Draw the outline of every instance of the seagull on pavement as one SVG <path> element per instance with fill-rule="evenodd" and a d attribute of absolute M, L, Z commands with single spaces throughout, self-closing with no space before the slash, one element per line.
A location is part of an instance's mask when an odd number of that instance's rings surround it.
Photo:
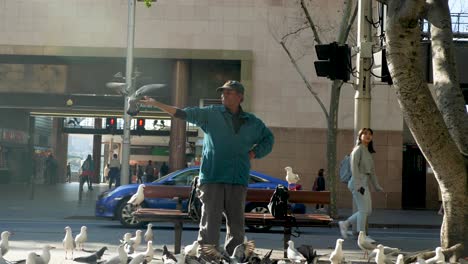
<path fill-rule="evenodd" d="M 50 250 L 56 248 L 49 245 L 46 245 L 43 247 L 42 254 L 40 255 L 35 254 L 35 259 L 33 263 L 38 264 L 48 264 L 51 258 Z M 29 255 L 28 253 L 28 257 L 29 259 Z"/>
<path fill-rule="evenodd" d="M 90 255 L 82 257 L 75 258 L 72 260 L 76 262 L 89 263 L 97 263 L 98 260 L 100 260 L 105 251 L 109 248 L 105 246 L 101 248 L 101 249 L 94 253 Z"/>
<path fill-rule="evenodd" d="M 65 228 L 65 236 L 63 240 L 63 245 L 65 252 L 65 259 L 67 259 L 68 251 L 71 250 L 71 259 L 73 259 L 73 257 L 74 249 L 76 248 L 76 244 L 73 238 L 72 231 L 71 227 L 67 226 Z"/>
<path fill-rule="evenodd" d="M 289 240 L 288 243 L 287 254 L 287 258 L 293 262 L 293 263 L 297 263 L 306 262 L 306 260 L 304 256 L 299 252 L 298 252 L 296 248 L 295 250 L 294 243 L 292 240 Z"/>
<path fill-rule="evenodd" d="M 386 256 L 390 255 L 394 255 L 398 254 L 401 250 L 402 249 L 389 247 L 387 246 L 383 246 L 383 254 Z M 376 248 L 369 254 L 368 259 L 369 261 L 377 256 L 378 248 Z"/>
<path fill-rule="evenodd" d="M 113 257 L 108 260 L 103 263 L 105 264 L 120 264 L 127 263 L 128 259 L 128 256 L 124 249 L 124 247 L 121 243 L 121 245 L 119 245 L 117 251 L 118 251 L 118 255 Z"/>
<path fill-rule="evenodd" d="M 376 264 L 385 264 L 386 262 L 386 257 L 384 253 L 384 249 L 382 244 L 378 244 L 376 249 L 377 251 L 375 258 L 375 260 Z"/>
<path fill-rule="evenodd" d="M 130 237 L 125 243 L 125 251 L 129 254 L 133 254 L 136 248 L 141 244 L 142 238 L 142 232 L 141 230 L 137 230 L 135 236 L 136 237 Z"/>
<path fill-rule="evenodd" d="M 143 263 L 143 262 L 145 259 L 145 254 L 141 253 L 143 254 L 139 254 L 132 259 L 128 264 L 138 264 Z"/>
<path fill-rule="evenodd" d="M 289 184 L 293 184 L 297 183 L 300 179 L 299 175 L 293 172 L 291 167 L 287 166 L 285 169 L 287 174 L 286 175 L 286 180 L 288 183 Z"/>
<path fill-rule="evenodd" d="M 152 241 L 148 241 L 147 244 L 147 249 L 145 253 L 144 252 L 145 256 L 145 260 L 148 264 L 149 263 L 152 261 L 154 254 L 154 249 L 152 245 Z"/>
<path fill-rule="evenodd" d="M 404 264 L 404 256 L 401 254 L 398 255 L 398 256 L 395 264 Z"/>
<path fill-rule="evenodd" d="M 372 242 L 366 239 L 366 236 L 364 232 L 360 230 L 357 243 L 360 249 L 361 248 L 364 252 L 364 258 L 368 257 L 368 251 L 374 250 L 376 247 L 376 246 L 375 242 Z"/>
<path fill-rule="evenodd" d="M 75 238 L 75 243 L 82 251 L 84 248 L 84 244 L 87 240 L 87 228 L 86 226 L 82 226 L 80 230 L 80 232 Z"/>
<path fill-rule="evenodd" d="M 189 256 L 195 256 L 197 255 L 198 247 L 199 249 L 199 244 L 197 240 L 196 239 L 193 243 L 184 247 L 184 255 Z"/>
<path fill-rule="evenodd" d="M 8 231 L 4 231 L 1 233 L 0 248 L 0 255 L 4 257 L 9 250 L 9 238 L 11 235 L 12 234 Z"/>
<path fill-rule="evenodd" d="M 138 187 L 137 192 L 128 200 L 127 204 L 131 204 L 135 206 L 139 206 L 144 200 L 144 190 L 145 186 L 144 184 L 140 184 Z"/>
<path fill-rule="evenodd" d="M 154 236 L 153 234 L 152 225 L 150 222 L 147 226 L 147 229 L 144 235 L 144 239 L 146 243 L 147 242 L 151 240 L 152 241 Z"/>
<path fill-rule="evenodd" d="M 331 254 L 329 258 L 330 262 L 333 264 L 338 264 L 342 262 L 344 257 L 342 249 L 343 239 L 340 238 L 336 240 L 336 244 L 335 249 Z"/>
<path fill-rule="evenodd" d="M 445 257 L 442 251 L 442 249 L 441 247 L 437 247 L 435 250 L 435 256 L 432 258 L 431 258 L 424 261 L 428 264 L 442 263 L 445 263 Z"/>
<path fill-rule="evenodd" d="M 34 252 L 30 252 L 30 254 L 29 252 L 25 263 L 28 264 L 36 264 L 36 254 Z"/>

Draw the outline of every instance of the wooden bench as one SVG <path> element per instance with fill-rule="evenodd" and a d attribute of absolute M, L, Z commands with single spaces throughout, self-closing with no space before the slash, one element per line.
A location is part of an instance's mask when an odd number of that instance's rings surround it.
<path fill-rule="evenodd" d="M 159 209 L 141 208 L 134 212 L 135 219 L 145 222 L 173 222 L 175 234 L 175 253 L 179 253 L 181 249 L 181 244 L 183 225 L 184 222 L 195 222 L 188 215 L 188 213 L 182 211 L 182 201 L 188 199 L 190 192 L 190 187 L 166 186 L 147 186 L 145 189 L 145 197 L 150 198 L 169 198 L 178 200 L 176 209 Z M 300 227 L 327 226 L 334 220 L 327 215 L 323 214 L 294 214 L 295 221 L 291 221 L 291 218 L 281 219 L 276 219 L 270 214 L 247 212 L 245 215 L 245 225 L 282 226 L 283 228 L 284 243 L 282 247 L 287 248 L 287 242 L 291 239 L 292 230 L 295 226 Z M 316 204 L 330 204 L 330 192 L 326 191 L 321 192 L 309 191 L 289 191 L 289 203 Z M 274 190 L 260 189 L 248 189 L 246 201 L 265 204 L 269 202 Z"/>

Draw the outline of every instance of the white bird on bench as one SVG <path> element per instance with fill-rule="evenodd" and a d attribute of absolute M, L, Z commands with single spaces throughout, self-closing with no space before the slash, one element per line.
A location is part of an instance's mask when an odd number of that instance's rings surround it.
<path fill-rule="evenodd" d="M 293 184 L 297 183 L 300 179 L 299 175 L 293 172 L 291 167 L 287 166 L 286 168 L 285 166 L 286 173 L 286 177 L 285 177 L 288 184 Z"/>
<path fill-rule="evenodd" d="M 145 186 L 144 184 L 140 184 L 138 187 L 137 192 L 128 200 L 127 204 L 131 204 L 135 206 L 139 206 L 144 200 L 144 190 Z"/>

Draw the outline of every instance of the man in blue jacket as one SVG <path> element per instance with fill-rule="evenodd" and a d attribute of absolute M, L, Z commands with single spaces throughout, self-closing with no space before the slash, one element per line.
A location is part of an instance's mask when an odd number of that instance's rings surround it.
<path fill-rule="evenodd" d="M 256 158 L 262 158 L 271 152 L 274 141 L 274 136 L 261 120 L 252 114 L 243 111 L 241 104 L 244 98 L 244 87 L 239 81 L 228 81 L 216 90 L 221 92 L 222 105 L 202 107 L 190 107 L 181 109 L 163 104 L 145 96 L 141 103 L 157 107 L 174 117 L 183 119 L 200 127 L 205 132 L 204 139 L 202 161 L 200 172 L 200 199 L 202 203 L 202 211 L 198 241 L 200 245 L 218 245 L 220 228 L 222 220 L 222 213 L 226 218 L 226 224 L 227 228 L 225 244 L 226 251 L 231 254 L 236 246 L 244 242 L 244 209 L 250 169 L 250 160 Z"/>

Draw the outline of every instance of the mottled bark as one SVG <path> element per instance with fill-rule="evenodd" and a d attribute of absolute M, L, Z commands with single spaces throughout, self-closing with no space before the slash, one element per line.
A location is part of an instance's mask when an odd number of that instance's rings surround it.
<path fill-rule="evenodd" d="M 441 246 L 448 247 L 464 242 L 467 230 L 465 226 L 466 198 L 466 187 L 467 173 L 463 157 L 460 153 L 448 130 L 442 115 L 438 110 L 435 102 L 423 77 L 420 58 L 420 32 L 418 20 L 425 4 L 423 0 L 394 0 L 389 1 L 387 21 L 387 54 L 389 70 L 393 79 L 397 97 L 404 117 L 412 134 L 425 157 L 431 166 L 441 189 L 445 213 L 444 219 L 441 229 Z"/>
<path fill-rule="evenodd" d="M 454 50 L 452 28 L 450 12 L 447 0 L 430 0 L 428 4 L 427 18 L 431 26 L 431 39 L 433 72 L 433 77 L 435 92 L 435 100 L 439 109 L 442 114 L 448 129 L 460 152 L 468 159 L 468 115 L 465 108 L 465 103 L 463 95 L 459 85 L 458 74 L 454 54 Z"/>

